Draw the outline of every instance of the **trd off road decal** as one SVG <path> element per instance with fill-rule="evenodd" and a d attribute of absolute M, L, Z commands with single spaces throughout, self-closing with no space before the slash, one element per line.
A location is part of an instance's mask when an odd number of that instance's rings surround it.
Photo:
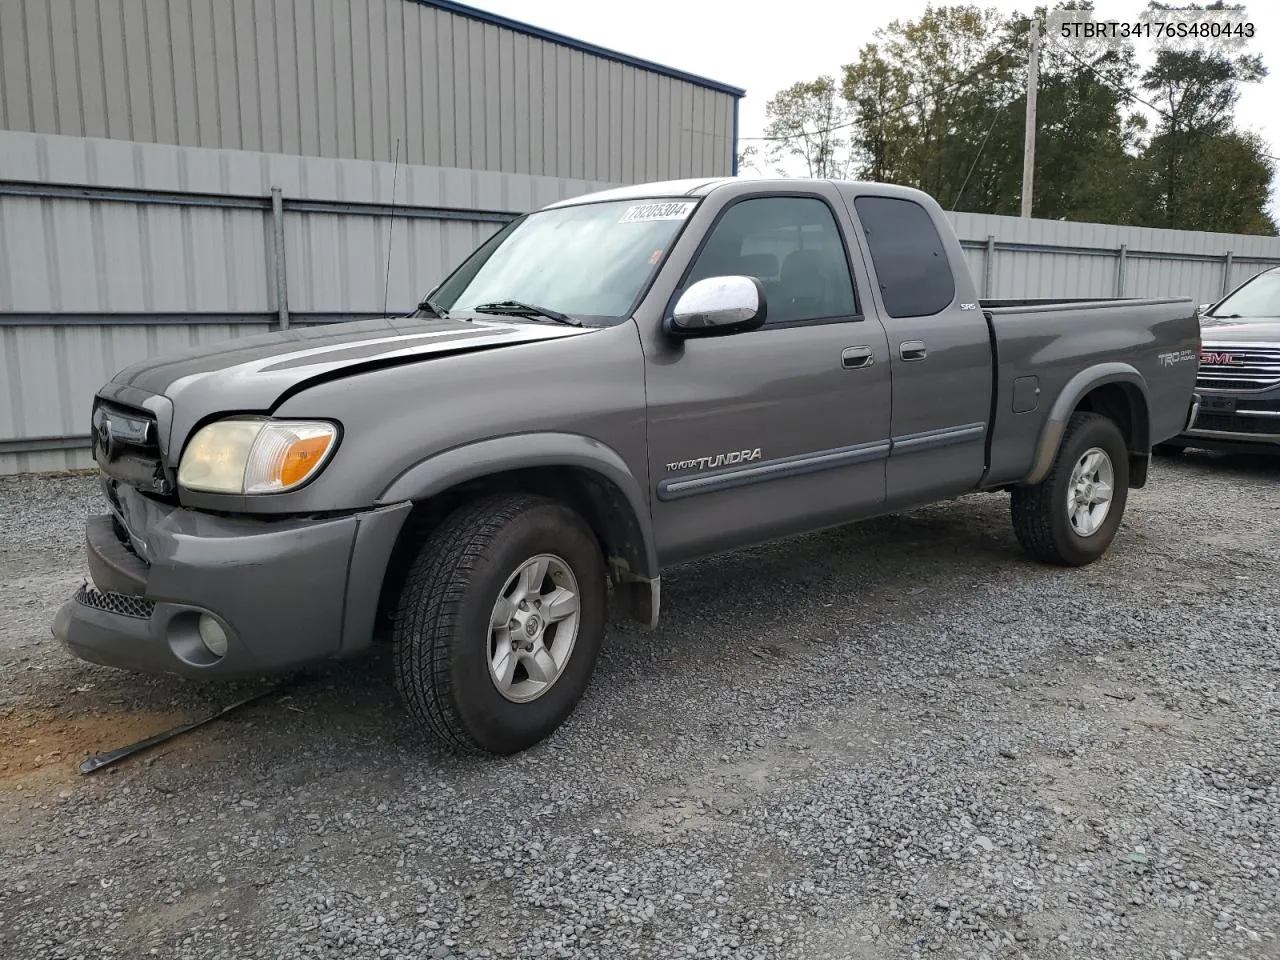
<path fill-rule="evenodd" d="M 671 462 L 666 465 L 669 472 L 689 470 L 705 470 L 755 461 L 761 459 L 761 448 L 756 449 L 736 451 L 694 459 Z"/>
<path fill-rule="evenodd" d="M 1171 366 L 1181 362 L 1185 362 L 1197 359 L 1198 353 L 1193 350 L 1183 350 L 1174 352 L 1165 352 L 1157 355 L 1158 362 L 1163 366 Z"/>

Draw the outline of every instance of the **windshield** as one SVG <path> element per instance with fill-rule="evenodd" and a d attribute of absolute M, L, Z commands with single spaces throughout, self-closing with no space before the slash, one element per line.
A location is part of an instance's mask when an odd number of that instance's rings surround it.
<path fill-rule="evenodd" d="M 1248 281 L 1218 304 L 1208 316 L 1226 319 L 1253 320 L 1274 320 L 1280 316 L 1280 273 L 1266 273 Z"/>
<path fill-rule="evenodd" d="M 661 198 L 584 204 L 539 211 L 514 222 L 481 247 L 433 293 L 432 302 L 450 313 L 474 311 L 482 305 L 516 301 L 560 312 L 585 322 L 607 323 L 627 317 L 696 206 L 698 200 Z"/>

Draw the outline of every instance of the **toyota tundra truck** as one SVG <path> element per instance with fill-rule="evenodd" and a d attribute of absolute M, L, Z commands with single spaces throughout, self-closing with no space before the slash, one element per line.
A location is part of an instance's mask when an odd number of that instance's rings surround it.
<path fill-rule="evenodd" d="M 872 183 L 734 178 L 631 185 L 556 203 L 504 225 L 406 315 L 276 332 L 131 365 L 99 390 L 92 407 L 93 446 L 107 511 L 87 522 L 88 582 L 57 612 L 53 632 L 78 658 L 131 670 L 210 678 L 269 675 L 390 643 L 396 688 L 423 732 L 454 748 L 512 754 L 543 740 L 569 716 L 589 683 L 606 631 L 607 604 L 650 627 L 658 622 L 663 571 L 692 560 L 978 492 L 1009 492 L 1015 538 L 1036 561 L 1074 567 L 1099 559 L 1118 532 L 1130 489 L 1146 484 L 1152 447 L 1182 433 L 1192 413 L 1201 335 L 1192 299 L 980 301 L 958 240 L 938 203 L 918 190 Z"/>

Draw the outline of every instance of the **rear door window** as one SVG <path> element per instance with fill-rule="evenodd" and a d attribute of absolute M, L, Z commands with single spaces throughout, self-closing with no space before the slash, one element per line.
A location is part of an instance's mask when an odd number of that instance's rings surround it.
<path fill-rule="evenodd" d="M 939 312 L 951 304 L 955 296 L 955 283 L 943 242 L 928 212 L 920 205 L 910 200 L 888 197 L 865 196 L 854 199 L 855 208 L 867 241 L 886 311 L 891 318 L 930 316 Z"/>

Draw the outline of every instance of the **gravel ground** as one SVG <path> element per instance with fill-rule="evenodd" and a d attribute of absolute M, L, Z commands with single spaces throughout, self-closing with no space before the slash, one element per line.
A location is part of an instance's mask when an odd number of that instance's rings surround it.
<path fill-rule="evenodd" d="M 1018 553 L 1002 496 L 971 498 L 678 569 L 664 581 L 664 627 L 651 634 L 615 623 L 591 690 L 572 720 L 549 741 L 514 759 L 455 759 L 419 742 L 393 696 L 385 656 L 324 672 L 147 754 L 85 778 L 74 767 L 85 754 L 122 744 L 252 690 L 140 677 L 72 661 L 48 637 L 49 618 L 82 577 L 80 520 L 98 507 L 94 481 L 84 477 L 2 479 L 0 491 L 0 956 L 17 958 L 142 957 L 622 957 L 869 958 L 873 957 L 1218 958 L 1280 955 L 1280 462 L 1195 454 L 1155 465 L 1151 486 L 1134 494 L 1119 540 L 1103 562 L 1073 572 L 1037 566 Z"/>

